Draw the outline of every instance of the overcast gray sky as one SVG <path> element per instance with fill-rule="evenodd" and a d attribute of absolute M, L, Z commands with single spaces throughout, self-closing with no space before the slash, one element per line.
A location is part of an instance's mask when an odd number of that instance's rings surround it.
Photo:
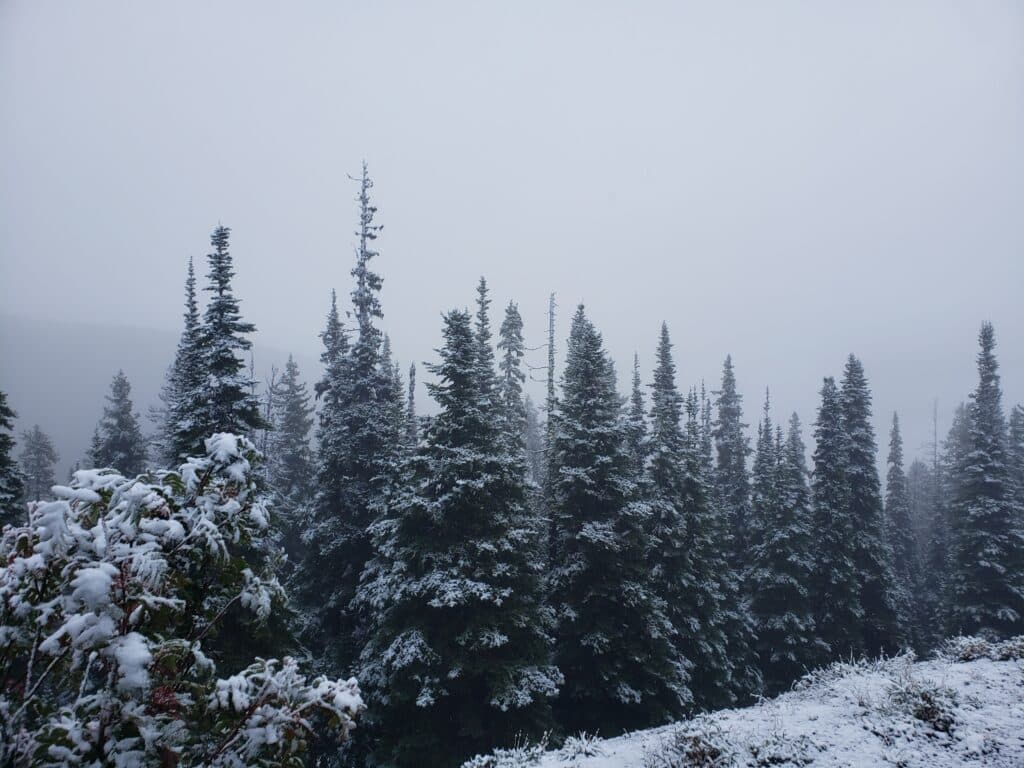
<path fill-rule="evenodd" d="M 219 221 L 233 228 L 238 293 L 264 344 L 314 358 L 331 286 L 348 293 L 355 219 L 353 175 L 366 157 L 377 185 L 385 324 L 401 361 L 429 359 L 438 343 L 441 309 L 472 302 L 475 279 L 486 274 L 499 305 L 511 297 L 520 301 L 531 345 L 543 342 L 547 294 L 557 292 L 561 309 L 559 359 L 572 306 L 584 300 L 624 373 L 636 349 L 648 376 L 659 323 L 668 320 L 676 344 L 681 384 L 718 377 L 724 354 L 732 352 L 752 423 L 765 385 L 771 385 L 781 416 L 795 407 L 809 425 L 822 375 L 838 374 L 848 351 L 861 355 L 874 389 L 879 428 L 895 407 L 905 416 L 911 453 L 928 435 L 932 399 L 938 397 L 942 419 L 973 385 L 977 328 L 984 318 L 995 322 L 1007 399 L 1024 399 L 1024 5 L 1018 2 L 509 2 L 48 2 L 4 0 L 0 7 L 0 302 L 8 316 L 177 330 L 186 257 L 206 254 L 209 232 Z M 97 411 L 100 392 L 83 391 L 68 370 L 67 396 Z M 0 368 L 30 367 L 30 360 L 4 360 Z M 46 404 L 21 405 L 44 419 Z"/>

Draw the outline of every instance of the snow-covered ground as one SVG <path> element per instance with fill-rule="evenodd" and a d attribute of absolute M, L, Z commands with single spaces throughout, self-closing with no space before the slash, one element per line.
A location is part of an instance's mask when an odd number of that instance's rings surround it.
<path fill-rule="evenodd" d="M 968 765 L 1024 767 L 1024 661 L 995 661 L 986 659 L 964 662 L 946 660 L 915 662 L 907 656 L 881 662 L 833 666 L 802 682 L 795 690 L 753 707 L 716 712 L 691 721 L 589 744 L 591 755 L 571 754 L 582 746 L 578 741 L 559 752 L 548 752 L 539 762 L 541 768 L 664 768 L 764 766 L 813 766 L 937 768 Z"/>

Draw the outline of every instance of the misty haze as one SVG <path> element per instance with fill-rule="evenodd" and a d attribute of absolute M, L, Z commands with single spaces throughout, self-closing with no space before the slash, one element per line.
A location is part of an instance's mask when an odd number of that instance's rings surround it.
<path fill-rule="evenodd" d="M 5 1 L 0 13 L 0 765 L 682 768 L 686 766 L 1020 766 L 1024 761 L 1024 473 L 1024 7 L 1014 2 L 668 3 L 63 2 Z"/>

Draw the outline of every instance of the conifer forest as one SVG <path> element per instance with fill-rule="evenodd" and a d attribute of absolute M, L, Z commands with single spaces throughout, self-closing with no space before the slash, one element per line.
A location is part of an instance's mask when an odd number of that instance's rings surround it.
<path fill-rule="evenodd" d="M 538 257 L 523 257 L 529 288 L 512 299 L 481 256 L 479 273 L 466 281 L 459 252 L 487 246 L 460 234 L 463 200 L 447 196 L 461 161 L 454 146 L 434 169 L 444 192 L 428 203 L 451 248 L 431 255 L 439 287 L 421 289 L 434 312 L 433 345 L 410 354 L 402 312 L 386 289 L 416 254 L 395 252 L 391 231 L 425 226 L 421 213 L 389 206 L 374 154 L 346 146 L 347 167 L 320 169 L 337 179 L 330 204 L 346 238 L 324 253 L 314 292 L 286 296 L 267 317 L 285 319 L 299 302 L 322 318 L 277 359 L 264 359 L 249 297 L 254 220 L 232 226 L 230 211 L 207 209 L 208 231 L 174 259 L 175 281 L 145 280 L 145 302 L 180 305 L 175 344 L 155 398 L 133 389 L 135 349 L 124 347 L 102 402 L 84 398 L 71 365 L 59 385 L 62 398 L 99 418 L 80 438 L 85 454 L 67 457 L 56 416 L 28 423 L 0 371 L 0 766 L 280 766 L 338 768 L 521 768 L 605 757 L 597 766 L 855 765 L 816 758 L 726 757 L 693 737 L 674 752 L 615 763 L 599 741 L 757 705 L 827 679 L 828 671 L 910 656 L 923 661 L 984 654 L 1020 668 L 1024 630 L 1024 407 L 1006 393 L 1021 393 L 1015 346 L 1024 312 L 1019 302 L 996 311 L 970 293 L 950 299 L 919 273 L 913 285 L 956 307 L 960 331 L 977 335 L 973 355 L 957 353 L 965 387 L 958 403 L 937 401 L 928 381 L 893 413 L 875 407 L 874 357 L 835 344 L 832 365 L 803 387 L 804 413 L 777 407 L 771 381 L 752 381 L 743 356 L 721 348 L 716 372 L 703 379 L 687 358 L 688 341 L 728 321 L 736 335 L 768 333 L 772 320 L 750 314 L 731 284 L 704 281 L 697 265 L 666 295 L 635 296 L 658 253 L 615 253 L 631 267 L 629 279 L 597 249 L 587 269 L 611 285 L 622 278 L 621 321 L 641 302 L 663 317 L 630 341 L 637 353 L 619 360 L 614 308 L 580 300 L 545 268 L 561 259 L 538 231 Z M 860 306 L 854 338 L 886 334 L 841 277 L 828 304 Z M 0 240 L 5 302 L 14 301 L 21 259 L 13 237 Z M 6 40 L 35 29 L 25 2 L 0 12 Z M 905 409 L 933 409 L 927 444 L 905 439 Z M 679 307 L 708 293 L 717 309 L 698 323 L 680 321 Z M 118 310 L 124 275 L 110 274 L 91 300 Z M 1016 754 L 988 745 L 963 764 L 1012 765 Z M 349 120 L 387 107 L 361 90 L 345 106 Z M 562 184 L 554 161 L 532 166 L 530 185 Z M 273 228 L 292 224 L 259 205 L 259 188 L 241 194 Z M 286 142 L 263 151 L 302 153 L 305 133 L 293 124 Z M 972 756 L 973 741 L 950 725 L 941 733 Z M 715 258 L 713 240 L 704 254 L 670 250 L 683 264 Z M 0 90 L 14 87 L 20 53 L 7 60 Z M 836 316 L 810 309 L 806 324 L 829 330 Z M 147 243 L 139 243 L 132 271 L 147 272 Z M 54 228 L 75 226 L 56 205 L 48 215 Z M 419 115 L 427 124 L 449 108 L 438 102 Z M 305 96 L 272 94 L 282 108 L 291 109 Z M 976 254 L 964 251 L 954 269 L 969 272 Z M 493 54 L 519 63 L 528 52 L 502 49 Z M 985 280 L 1014 282 L 1014 266 Z M 918 329 L 942 346 L 945 329 Z M 675 200 L 671 217 L 685 219 L 687 203 Z M 3 353 L 0 369 L 28 365 Z M 508 228 L 530 230 L 531 221 L 508 219 Z M 488 189 L 462 189 L 459 195 L 488 197 Z M 22 232 L 11 208 L 0 219 Z M 724 227 L 759 227 L 738 217 Z M 297 354 L 316 345 L 319 362 Z M 1024 84 L 1019 57 L 1011 81 Z M 146 324 L 124 309 L 124 324 Z M 623 127 L 641 145 L 643 129 Z M 224 110 L 241 108 L 225 93 Z"/>

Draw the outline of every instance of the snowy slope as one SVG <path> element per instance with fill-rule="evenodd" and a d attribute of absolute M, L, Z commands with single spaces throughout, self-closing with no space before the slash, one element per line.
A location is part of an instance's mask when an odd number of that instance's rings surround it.
<path fill-rule="evenodd" d="M 721 711 L 683 723 L 595 743 L 601 754 L 588 756 L 549 752 L 538 764 L 543 768 L 680 768 L 691 766 L 822 766 L 935 768 L 966 765 L 1024 767 L 1024 661 L 996 661 L 985 659 L 966 662 L 942 661 L 914 662 L 909 656 L 871 664 L 839 665 L 817 673 L 792 692 L 750 708 Z"/>

